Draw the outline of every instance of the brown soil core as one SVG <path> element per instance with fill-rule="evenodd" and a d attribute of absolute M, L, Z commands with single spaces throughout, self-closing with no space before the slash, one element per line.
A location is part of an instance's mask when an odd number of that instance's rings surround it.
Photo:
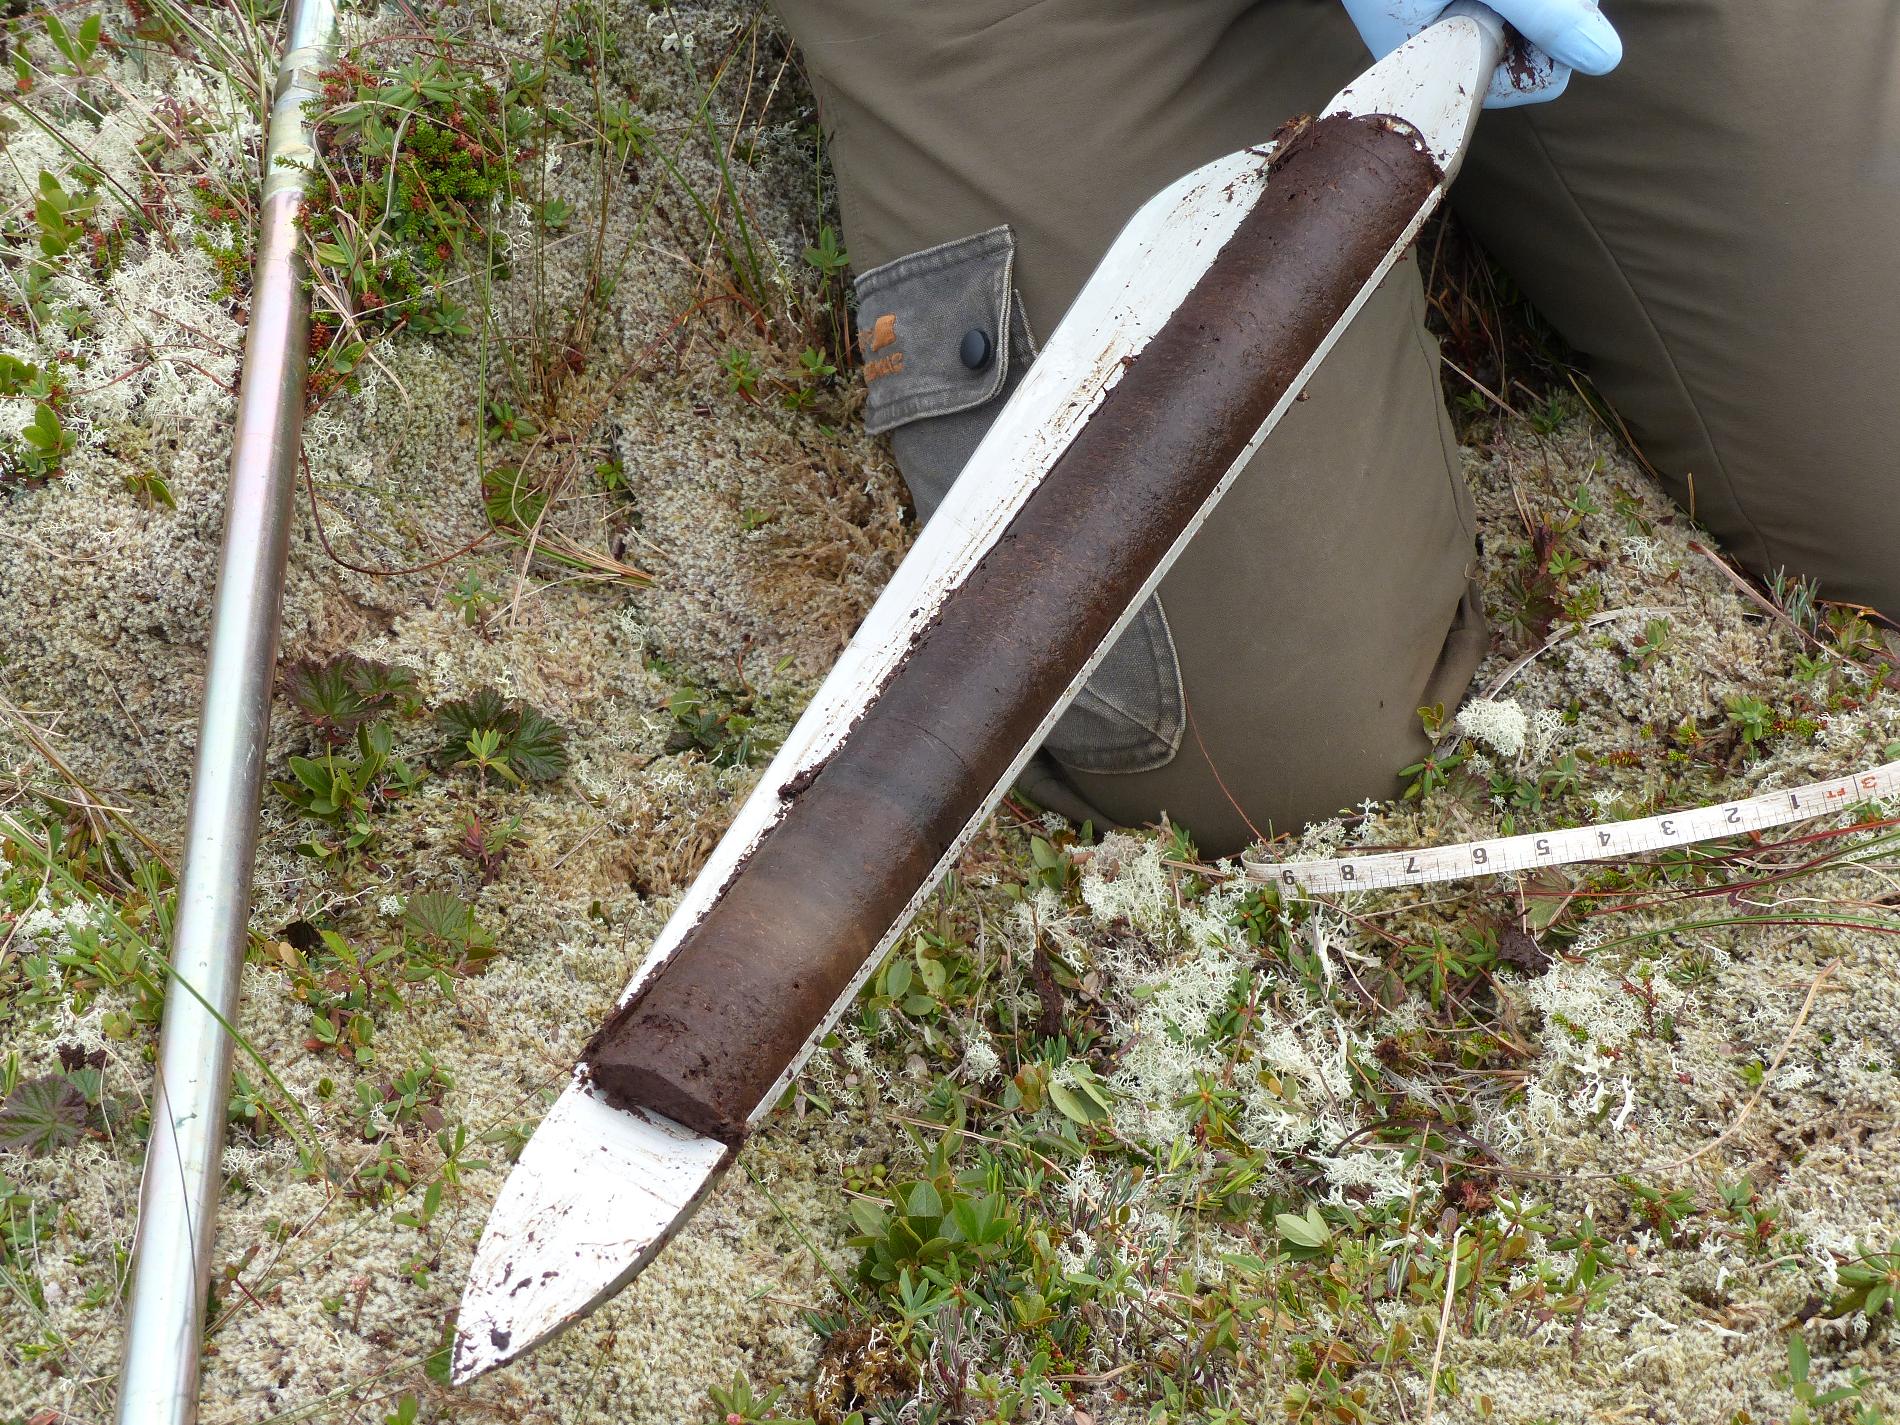
<path fill-rule="evenodd" d="M 1130 366 L 1002 536 L 926 627 L 877 699 L 819 771 L 794 789 L 792 805 L 670 959 L 590 1041 L 584 1055 L 595 1082 L 616 1105 L 654 1110 L 729 1144 L 743 1139 L 752 1114 L 1002 780 L 1018 755 L 1440 181 L 1438 169 L 1412 132 L 1384 119 L 1334 116 L 1310 124 L 1273 157 L 1271 182 L 1198 285 Z"/>

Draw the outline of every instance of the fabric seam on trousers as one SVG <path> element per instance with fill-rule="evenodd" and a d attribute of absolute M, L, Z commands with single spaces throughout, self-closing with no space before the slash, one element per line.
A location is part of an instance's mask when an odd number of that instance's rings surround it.
<path fill-rule="evenodd" d="M 1475 505 L 1458 456 L 1454 436 L 1454 451 L 1451 459 L 1446 462 L 1446 471 L 1451 490 L 1454 513 L 1467 538 L 1475 542 L 1477 535 Z M 1434 383 L 1439 381 L 1439 369 L 1443 362 L 1442 353 L 1425 324 L 1423 286 L 1421 281 L 1421 309 L 1413 330 L 1414 339 Z M 1439 396 L 1438 426 L 1442 457 L 1442 444 L 1445 437 L 1444 423 L 1448 418 L 1441 386 Z M 1413 251 L 1416 262 L 1416 246 Z"/>
<path fill-rule="evenodd" d="M 1120 637 L 1124 640 L 1139 626 L 1168 721 L 1167 728 L 1153 726 L 1085 682 L 1075 701 L 1086 700 L 1106 709 L 1139 733 L 1113 745 L 1087 748 L 1085 755 L 1091 759 L 1113 757 L 1124 760 L 1131 754 L 1160 744 L 1166 755 L 1149 754 L 1138 765 L 1095 765 L 1051 750 L 1058 764 L 1096 775 L 1131 775 L 1167 766 L 1178 754 L 1185 731 L 1185 691 L 1181 672 L 1162 600 L 1158 591 L 1145 602 L 1153 607 L 1159 632 L 1137 614 Z"/>
<path fill-rule="evenodd" d="M 1677 385 L 1708 448 L 1732 504 L 1767 557 L 1773 547 L 1740 498 L 1700 406 L 1691 393 L 1672 350 L 1649 311 L 1648 304 L 1601 233 L 1593 219 L 1569 185 L 1535 124 L 1527 119 L 1526 128 L 1554 181 L 1606 258 L 1629 294 L 1663 357 L 1668 372 Z M 1770 568 L 1777 562 L 1764 556 L 1759 562 L 1761 567 Z M 1685 481 L 1693 476 L 1688 471 Z"/>
<path fill-rule="evenodd" d="M 1027 357 L 1026 367 L 1032 365 L 1039 355 L 1039 348 L 1033 335 L 1033 329 L 1027 318 L 1026 305 L 1019 289 L 1012 288 L 1011 294 L 1012 304 L 1012 321 L 1015 328 L 1021 335 Z"/>

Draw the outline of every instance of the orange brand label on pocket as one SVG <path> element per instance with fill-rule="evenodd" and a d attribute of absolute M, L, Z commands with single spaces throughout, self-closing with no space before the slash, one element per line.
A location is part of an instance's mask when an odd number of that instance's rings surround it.
<path fill-rule="evenodd" d="M 876 352 L 896 341 L 895 315 L 887 313 L 877 317 L 872 327 L 868 347 L 869 351 Z"/>
<path fill-rule="evenodd" d="M 865 380 L 869 382 L 902 371 L 905 355 L 900 351 L 867 363 L 864 369 Z"/>

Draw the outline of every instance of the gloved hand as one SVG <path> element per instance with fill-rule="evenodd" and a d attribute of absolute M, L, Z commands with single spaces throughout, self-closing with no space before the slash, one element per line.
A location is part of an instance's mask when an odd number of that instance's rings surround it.
<path fill-rule="evenodd" d="M 1509 55 L 1494 75 L 1484 105 L 1492 109 L 1550 100 L 1562 93 L 1573 69 L 1592 76 L 1609 72 L 1622 58 L 1622 41 L 1593 0 L 1487 0 L 1491 7 L 1529 42 L 1528 52 Z M 1381 58 L 1430 24 L 1446 9 L 1446 0 L 1342 0 L 1345 9 L 1376 58 Z"/>

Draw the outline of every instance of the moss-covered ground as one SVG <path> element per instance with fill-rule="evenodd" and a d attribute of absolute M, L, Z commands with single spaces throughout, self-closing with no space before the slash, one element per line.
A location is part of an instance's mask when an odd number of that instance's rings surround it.
<path fill-rule="evenodd" d="M 1170 827 L 1100 836 L 1006 802 L 689 1228 L 629 1290 L 555 1342 L 465 1390 L 446 1385 L 443 1346 L 486 1208 L 569 1064 L 908 541 L 901 481 L 856 420 L 836 222 L 808 92 L 770 19 L 745 5 L 504 0 L 484 7 L 351 7 L 321 113 L 326 168 L 307 224 L 317 334 L 208 1335 L 206 1422 L 1156 1421 L 1871 1422 L 1900 1415 L 1893 1293 L 1900 1292 L 1900 972 L 1892 805 L 1864 804 L 1784 833 L 1529 878 L 1286 904 Z M 166 0 L 104 0 L 6 20 L 15 85 L 0 124 L 0 1422 L 109 1420 L 131 1237 L 249 277 L 261 86 L 277 13 Z M 1476 397 L 1460 411 L 1496 647 L 1467 706 L 1427 712 L 1440 741 L 1403 800 L 1346 810 L 1279 850 L 1297 856 L 1599 821 L 1792 784 L 1900 757 L 1893 637 L 1802 583 L 1743 581 L 1561 381 L 1505 412 Z"/>

